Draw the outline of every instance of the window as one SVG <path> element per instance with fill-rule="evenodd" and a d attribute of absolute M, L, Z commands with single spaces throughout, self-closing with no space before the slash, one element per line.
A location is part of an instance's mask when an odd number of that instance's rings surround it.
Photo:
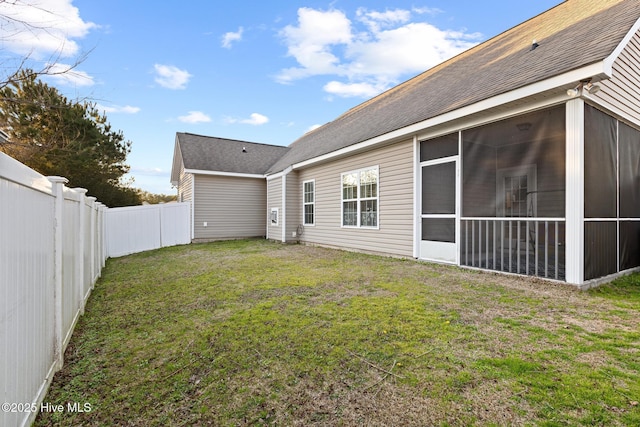
<path fill-rule="evenodd" d="M 342 226 L 349 227 L 370 227 L 374 228 L 378 227 L 378 167 L 369 168 L 342 174 Z"/>
<path fill-rule="evenodd" d="M 278 226 L 279 224 L 278 220 L 279 221 L 278 217 L 279 209 L 277 208 L 271 208 L 270 215 L 270 224 L 273 226 Z"/>
<path fill-rule="evenodd" d="M 315 225 L 315 181 L 312 180 L 303 182 L 303 225 Z"/>

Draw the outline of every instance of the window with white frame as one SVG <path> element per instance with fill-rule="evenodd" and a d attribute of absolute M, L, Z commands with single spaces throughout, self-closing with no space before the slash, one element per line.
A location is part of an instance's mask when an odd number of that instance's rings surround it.
<path fill-rule="evenodd" d="M 303 225 L 315 225 L 315 181 L 313 180 L 303 182 Z"/>
<path fill-rule="evenodd" d="M 279 209 L 277 208 L 271 208 L 270 215 L 270 222 L 271 226 L 278 226 L 279 224 Z"/>
<path fill-rule="evenodd" d="M 378 228 L 378 187 L 379 181 L 378 166 L 341 174 L 342 186 L 342 226 L 349 227 L 365 227 Z"/>

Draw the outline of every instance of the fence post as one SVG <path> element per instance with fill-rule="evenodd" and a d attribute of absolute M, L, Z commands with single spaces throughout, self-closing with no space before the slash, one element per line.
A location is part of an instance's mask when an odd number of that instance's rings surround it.
<path fill-rule="evenodd" d="M 94 288 L 95 268 L 94 257 L 95 259 L 95 236 L 96 224 L 94 212 L 95 209 L 96 197 L 91 196 L 86 198 L 90 204 L 90 235 L 89 240 L 90 250 L 89 255 L 90 263 L 89 261 L 90 275 L 90 284 L 92 290 Z"/>
<path fill-rule="evenodd" d="M 77 291 L 79 295 L 79 308 L 81 315 L 84 315 L 85 308 L 84 277 L 84 258 L 85 244 L 84 232 L 86 225 L 85 202 L 86 194 L 88 190 L 83 188 L 74 188 L 73 190 L 79 194 L 79 220 L 77 236 L 78 242 L 78 252 L 76 255 L 76 267 L 75 271 L 76 275 Z"/>
<path fill-rule="evenodd" d="M 47 177 L 53 185 L 52 191 L 54 198 L 54 257 L 53 261 L 54 273 L 54 346 L 55 371 L 61 369 L 63 364 L 63 345 L 64 333 L 62 329 L 62 325 L 63 321 L 62 316 L 62 269 L 63 229 L 63 211 L 64 197 L 63 190 L 64 184 L 68 182 L 67 178 L 55 176 Z"/>

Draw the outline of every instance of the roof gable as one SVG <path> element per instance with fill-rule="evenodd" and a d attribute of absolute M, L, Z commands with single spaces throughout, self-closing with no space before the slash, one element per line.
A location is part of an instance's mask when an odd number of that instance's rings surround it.
<path fill-rule="evenodd" d="M 187 133 L 176 133 L 176 150 L 180 154 L 185 170 L 193 170 L 210 171 L 243 174 L 254 174 L 263 175 L 271 165 L 283 156 L 290 149 L 286 147 L 270 145 L 244 141 L 198 135 Z"/>
<path fill-rule="evenodd" d="M 613 53 L 640 17 L 639 0 L 568 0 L 561 4 L 355 107 L 329 123 L 304 135 L 291 145 L 291 150 L 269 169 L 270 173 L 278 172 L 293 164 L 329 153 L 496 96 L 605 60 Z M 539 46 L 532 49 L 534 39 Z"/>

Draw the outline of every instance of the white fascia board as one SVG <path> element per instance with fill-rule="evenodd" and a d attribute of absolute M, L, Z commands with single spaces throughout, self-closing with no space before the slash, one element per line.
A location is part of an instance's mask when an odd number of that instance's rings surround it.
<path fill-rule="evenodd" d="M 290 166 L 288 167 L 282 171 L 274 174 L 268 175 L 266 177 L 267 181 L 269 181 L 275 179 L 282 178 L 282 177 L 287 175 L 288 174 L 293 170 L 293 166 Z"/>
<path fill-rule="evenodd" d="M 638 19 L 623 39 L 614 50 L 604 61 L 604 67 L 605 73 L 611 76 L 613 72 L 613 65 L 619 56 L 626 47 L 631 40 L 640 29 L 640 19 Z"/>
<path fill-rule="evenodd" d="M 265 179 L 267 177 L 262 174 L 251 174 L 239 173 L 227 172 L 215 171 L 192 169 L 185 169 L 184 172 L 187 173 L 203 175 L 222 176 L 232 177 Z"/>
<path fill-rule="evenodd" d="M 182 163 L 182 157 L 180 148 L 178 143 L 178 139 L 176 135 L 176 137 L 173 156 L 172 167 L 170 178 L 173 185 L 177 185 L 179 181 L 180 167 Z"/>
<path fill-rule="evenodd" d="M 601 61 L 518 89 L 480 101 L 476 103 L 417 123 L 359 143 L 313 158 L 294 164 L 292 169 L 298 169 L 370 148 L 379 144 L 408 137 L 430 128 L 506 104 L 557 88 L 578 83 L 582 80 L 593 77 L 597 80 L 606 79 L 612 76 L 606 72 L 604 61 Z"/>

